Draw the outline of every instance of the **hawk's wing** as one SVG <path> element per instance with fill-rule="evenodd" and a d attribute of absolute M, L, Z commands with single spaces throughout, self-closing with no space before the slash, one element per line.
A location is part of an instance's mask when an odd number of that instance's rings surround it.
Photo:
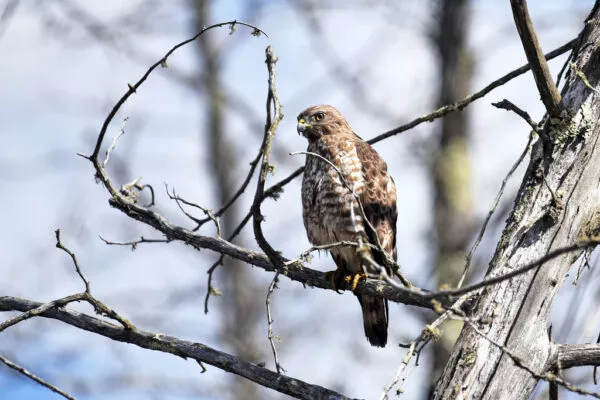
<path fill-rule="evenodd" d="M 365 186 L 360 196 L 360 200 L 367 218 L 375 232 L 365 225 L 365 230 L 371 243 L 376 245 L 375 233 L 383 249 L 396 261 L 396 246 L 397 196 L 394 181 L 388 173 L 386 163 L 369 144 L 356 135 L 356 147 L 358 156 L 362 164 L 362 170 L 364 178 Z M 379 251 L 373 251 L 373 258 L 380 265 L 386 265 L 384 256 Z"/>

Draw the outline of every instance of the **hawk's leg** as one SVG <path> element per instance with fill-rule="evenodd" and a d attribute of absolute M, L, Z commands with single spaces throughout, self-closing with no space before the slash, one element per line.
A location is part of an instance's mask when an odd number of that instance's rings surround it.
<path fill-rule="evenodd" d="M 350 283 L 351 283 L 351 290 L 354 291 L 361 280 L 366 280 L 367 276 L 365 273 L 353 273 L 353 274 L 345 276 L 344 278 L 345 282 Z"/>
<path fill-rule="evenodd" d="M 343 293 L 343 289 L 345 288 L 345 282 L 347 282 L 347 276 L 342 269 L 338 268 L 335 270 L 326 272 L 325 274 L 327 279 L 330 280 L 335 291 L 340 294 Z"/>

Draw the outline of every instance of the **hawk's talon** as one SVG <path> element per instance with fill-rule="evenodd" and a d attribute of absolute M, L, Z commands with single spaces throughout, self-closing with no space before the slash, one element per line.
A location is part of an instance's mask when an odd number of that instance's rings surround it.
<path fill-rule="evenodd" d="M 327 279 L 331 281 L 333 288 L 338 294 L 342 294 L 345 285 L 344 284 L 346 278 L 343 274 L 339 269 L 334 270 L 326 272 L 325 274 Z"/>
<path fill-rule="evenodd" d="M 351 291 L 355 291 L 356 287 L 357 287 L 360 280 L 366 280 L 367 276 L 365 273 L 353 273 L 355 274 L 348 275 L 344 277 L 345 282 L 347 283 L 351 283 Z"/>

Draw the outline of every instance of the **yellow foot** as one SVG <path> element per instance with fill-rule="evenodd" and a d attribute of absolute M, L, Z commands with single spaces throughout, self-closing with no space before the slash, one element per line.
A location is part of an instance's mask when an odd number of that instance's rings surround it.
<path fill-rule="evenodd" d="M 366 274 L 362 273 L 357 273 L 343 277 L 346 283 L 351 283 L 351 290 L 354 291 L 361 279 L 362 280 L 366 280 L 367 276 Z"/>

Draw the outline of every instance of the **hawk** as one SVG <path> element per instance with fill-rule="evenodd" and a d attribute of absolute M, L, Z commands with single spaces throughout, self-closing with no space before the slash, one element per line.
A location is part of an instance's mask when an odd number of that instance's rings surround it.
<path fill-rule="evenodd" d="M 328 105 L 316 105 L 308 108 L 298 115 L 297 131 L 308 140 L 308 152 L 316 155 L 307 154 L 301 192 L 303 209 L 303 219 L 309 241 L 314 245 L 326 245 L 344 241 L 360 242 L 373 245 L 379 243 L 388 256 L 396 260 L 396 224 L 397 216 L 395 183 L 388 173 L 386 163 L 372 147 L 355 133 L 338 110 Z M 346 282 L 351 282 L 354 291 L 359 278 L 364 276 L 364 272 L 378 273 L 369 265 L 365 264 L 357 246 L 337 246 L 328 249 L 338 269 L 330 272 L 334 285 L 338 289 Z M 356 294 L 362 308 L 365 335 L 372 346 L 385 347 L 387 340 L 388 314 L 387 300 L 378 297 Z M 391 274 L 385 255 L 371 245 L 365 248 L 371 258 Z M 364 214 L 370 225 L 365 222 L 357 198 L 362 206 Z"/>

